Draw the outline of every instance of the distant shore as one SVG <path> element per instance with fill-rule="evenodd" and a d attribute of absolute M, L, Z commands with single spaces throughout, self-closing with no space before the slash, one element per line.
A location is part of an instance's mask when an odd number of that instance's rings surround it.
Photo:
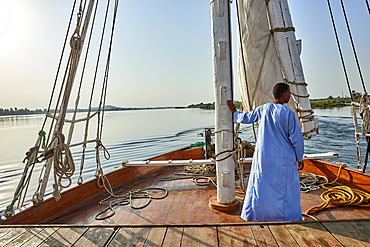
<path fill-rule="evenodd" d="M 31 110 L 26 108 L 20 109 L 16 108 L 12 109 L 14 108 L 6 109 L 0 108 L 0 116 L 22 115 L 42 114 L 46 114 L 47 110 L 48 109 L 41 109 Z M 118 107 L 110 105 L 106 105 L 104 110 L 107 111 L 119 111 L 140 110 L 144 110 L 165 109 L 179 109 L 188 108 L 186 107 L 136 107 L 138 108 L 132 107 L 128 107 L 126 108 L 122 107 Z M 77 112 L 88 112 L 88 109 L 78 109 Z M 67 113 L 71 113 L 74 112 L 74 109 L 69 109 L 68 108 Z M 93 112 L 97 110 L 95 107 L 90 110 Z M 51 114 L 55 113 L 53 112 L 55 111 L 50 111 Z"/>
<path fill-rule="evenodd" d="M 328 98 L 316 99 L 310 99 L 310 104 L 313 109 L 318 108 L 322 109 L 349 106 L 351 102 L 351 98 L 347 97 L 337 97 L 329 96 Z M 174 109 L 197 108 L 207 110 L 215 110 L 215 103 L 204 103 L 202 102 L 197 104 L 192 104 L 185 107 L 141 107 L 137 108 L 133 107 L 120 107 L 109 105 L 105 106 L 105 111 L 117 111 L 140 110 L 168 109 Z M 30 110 L 26 108 L 21 109 L 15 108 L 6 109 L 0 108 L 0 116 L 19 115 L 44 114 L 47 112 L 47 109 L 42 109 Z M 353 95 L 355 101 L 359 103 L 362 94 L 354 92 Z M 242 102 L 236 101 L 235 102 L 236 107 L 239 108 L 241 103 Z M 89 109 L 78 109 L 78 112 L 87 112 Z M 74 109 L 70 109 L 66 112 L 74 112 Z M 92 108 L 91 111 L 96 111 L 98 108 Z M 52 111 L 49 113 L 53 113 Z"/>

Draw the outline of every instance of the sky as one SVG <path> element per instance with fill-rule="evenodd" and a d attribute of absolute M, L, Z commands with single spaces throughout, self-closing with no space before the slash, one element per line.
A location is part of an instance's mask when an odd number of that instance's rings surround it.
<path fill-rule="evenodd" d="M 195 103 L 214 101 L 212 57 L 210 3 L 204 0 L 148 0 L 134 1 L 120 0 L 114 39 L 106 103 L 114 106 L 130 107 L 185 106 Z M 74 0 L 53 1 L 39 0 L 0 0 L 0 108 L 47 108 L 57 69 L 71 11 Z M 302 39 L 302 51 L 301 58 L 309 93 L 314 98 L 348 95 L 348 92 L 333 31 L 326 1 L 310 0 L 288 0 L 297 39 Z M 370 17 L 365 0 L 344 0 L 351 29 L 366 86 L 370 85 L 367 81 L 370 76 L 370 51 L 369 42 L 370 36 L 369 27 Z M 362 93 L 362 88 L 349 41 L 339 1 L 332 1 L 332 5 L 351 84 L 351 88 Z M 90 65 L 84 77 L 81 103 L 88 104 L 98 46 L 92 44 Z M 233 61 L 236 65 L 236 33 L 235 0 L 232 4 L 233 54 Z M 234 67 L 234 99 L 240 99 L 235 65 Z M 102 67 L 98 67 L 97 92 L 94 96 L 98 97 L 102 75 Z M 101 8 L 95 23 L 102 23 L 105 8 Z M 76 88 L 72 94 L 71 105 L 75 104 Z M 106 1 L 101 0 L 99 4 L 104 5 Z"/>

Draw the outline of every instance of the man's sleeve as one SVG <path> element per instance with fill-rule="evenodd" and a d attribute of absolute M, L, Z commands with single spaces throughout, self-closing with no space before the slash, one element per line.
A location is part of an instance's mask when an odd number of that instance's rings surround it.
<path fill-rule="evenodd" d="M 257 108 L 252 111 L 248 112 L 241 112 L 237 111 L 234 113 L 233 122 L 236 123 L 242 123 L 247 124 L 257 122 L 259 118 L 258 109 L 260 108 Z"/>
<path fill-rule="evenodd" d="M 290 115 L 289 113 L 289 120 L 288 118 L 289 124 L 289 137 L 291 144 L 292 144 L 295 151 L 297 161 L 300 162 L 303 160 L 304 150 L 304 142 L 302 133 L 299 125 L 295 116 L 293 112 L 292 111 Z"/>

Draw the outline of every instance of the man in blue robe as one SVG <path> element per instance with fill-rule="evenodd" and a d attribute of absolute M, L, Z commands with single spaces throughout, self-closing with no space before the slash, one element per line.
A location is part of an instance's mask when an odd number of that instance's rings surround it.
<path fill-rule="evenodd" d="M 297 160 L 301 166 L 304 152 L 304 146 L 303 137 L 297 120 L 293 111 L 283 104 L 288 102 L 291 96 L 289 85 L 285 83 L 279 83 L 274 86 L 273 93 L 275 99 L 273 103 L 268 103 L 257 108 L 250 112 L 244 113 L 236 111 L 235 106 L 231 100 L 227 102 L 230 109 L 234 114 L 234 122 L 247 124 L 257 122 L 259 123 L 258 138 L 253 157 L 253 161 L 241 216 L 245 221 L 262 222 L 285 221 L 298 221 L 302 220 L 302 215 L 300 203 L 300 183 L 297 168 Z"/>

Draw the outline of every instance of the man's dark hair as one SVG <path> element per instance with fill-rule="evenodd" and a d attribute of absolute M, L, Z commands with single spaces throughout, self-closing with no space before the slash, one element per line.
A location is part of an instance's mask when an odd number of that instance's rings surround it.
<path fill-rule="evenodd" d="M 273 90 L 273 94 L 275 99 L 279 99 L 282 95 L 284 93 L 288 91 L 289 87 L 289 85 L 285 83 L 278 83 L 274 86 Z"/>

